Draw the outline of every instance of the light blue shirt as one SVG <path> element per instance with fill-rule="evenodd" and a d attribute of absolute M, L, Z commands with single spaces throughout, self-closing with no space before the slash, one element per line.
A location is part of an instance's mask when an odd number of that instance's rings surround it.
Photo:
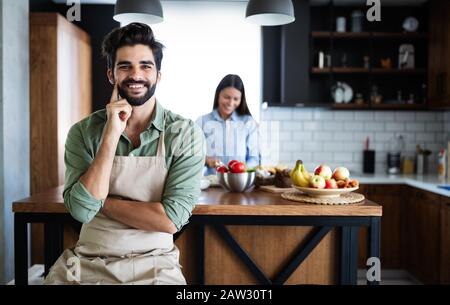
<path fill-rule="evenodd" d="M 239 115 L 234 111 L 228 120 L 224 120 L 220 115 L 216 109 L 210 113 L 199 117 L 196 121 L 203 131 L 206 139 L 206 155 L 210 157 L 217 157 L 225 164 L 234 159 L 245 162 L 248 168 L 254 167 L 260 164 L 260 155 L 258 133 L 258 125 L 251 115 Z M 215 174 L 215 169 L 205 167 L 204 175 L 208 175 Z"/>

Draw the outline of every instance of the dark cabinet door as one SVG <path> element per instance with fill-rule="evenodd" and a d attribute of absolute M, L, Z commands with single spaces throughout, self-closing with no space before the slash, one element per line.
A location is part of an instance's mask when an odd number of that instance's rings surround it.
<path fill-rule="evenodd" d="M 404 256 L 408 270 L 421 281 L 426 284 L 437 284 L 440 280 L 440 200 L 439 195 L 420 190 L 409 188 L 408 194 L 410 194 L 408 202 L 405 207 L 406 217 L 406 224 L 404 230 L 404 237 L 406 241 L 406 249 Z"/>
<path fill-rule="evenodd" d="M 441 278 L 441 284 L 445 284 L 450 285 L 450 198 L 441 196 L 441 245 L 440 258 L 441 262 L 440 267 L 441 275 L 440 280 Z"/>
<path fill-rule="evenodd" d="M 401 252 L 401 211 L 402 201 L 405 197 L 403 195 L 404 185 L 371 185 L 359 190 L 362 193 L 370 200 L 381 205 L 383 208 L 383 214 L 381 220 L 381 252 L 380 257 L 382 269 L 397 269 L 402 267 Z M 367 256 L 367 229 L 365 228 L 360 230 L 359 247 L 359 267 L 361 268 L 365 267 Z"/>
<path fill-rule="evenodd" d="M 450 50 L 450 34 L 448 30 L 450 23 L 450 1 L 446 0 L 432 0 L 430 4 L 429 44 L 428 75 L 428 96 L 430 108 L 445 108 L 450 107 L 450 62 L 449 58 Z"/>

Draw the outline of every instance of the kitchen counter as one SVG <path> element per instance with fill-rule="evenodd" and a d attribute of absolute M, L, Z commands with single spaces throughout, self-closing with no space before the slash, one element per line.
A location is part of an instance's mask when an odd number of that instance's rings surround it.
<path fill-rule="evenodd" d="M 211 188 L 202 192 L 189 223 L 173 237 L 181 253 L 180 260 L 188 283 L 209 284 L 356 284 L 357 270 L 358 232 L 360 227 L 369 227 L 368 257 L 379 257 L 380 221 L 383 207 L 367 199 L 360 203 L 349 205 L 330 206 L 299 203 L 285 200 L 280 195 L 256 190 L 239 193 L 226 192 L 221 188 Z M 13 203 L 12 208 L 15 215 L 15 261 L 16 283 L 27 284 L 28 223 L 44 223 L 46 271 L 53 264 L 63 250 L 63 225 L 74 221 L 63 205 L 62 187 L 58 187 Z"/>
<path fill-rule="evenodd" d="M 376 174 L 365 174 L 363 175 L 355 175 L 351 177 L 358 180 L 359 180 L 360 184 L 403 184 L 444 196 L 450 197 L 450 190 L 443 189 L 437 186 L 444 185 L 450 185 L 450 180 L 444 179 L 440 179 L 434 175 L 398 175 Z"/>

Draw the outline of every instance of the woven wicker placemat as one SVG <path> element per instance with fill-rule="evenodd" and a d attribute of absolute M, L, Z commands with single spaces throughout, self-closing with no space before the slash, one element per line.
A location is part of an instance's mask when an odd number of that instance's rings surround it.
<path fill-rule="evenodd" d="M 350 192 L 350 193 L 343 194 L 338 197 L 331 198 L 323 197 L 312 197 L 297 191 L 289 192 L 281 194 L 282 198 L 293 201 L 308 203 L 315 204 L 332 205 L 336 205 L 353 204 L 361 202 L 365 199 L 364 195 L 357 193 Z"/>

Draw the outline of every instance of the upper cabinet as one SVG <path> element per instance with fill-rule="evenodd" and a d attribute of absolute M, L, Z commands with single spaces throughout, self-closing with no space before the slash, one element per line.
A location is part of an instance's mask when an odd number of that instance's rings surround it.
<path fill-rule="evenodd" d="M 450 31 L 450 1 L 446 0 L 432 0 L 430 3 L 430 23 L 429 56 L 429 65 L 428 76 L 429 88 L 428 92 L 429 98 L 429 104 L 431 108 L 439 109 L 440 108 L 450 108 Z"/>
<path fill-rule="evenodd" d="M 263 42 L 264 76 L 263 99 L 273 106 L 320 106 L 343 109 L 423 109 L 427 107 L 428 75 L 428 3 L 420 2 L 407 6 L 383 5 L 381 9 L 381 22 L 369 22 L 365 16 L 369 7 L 364 0 L 358 4 L 354 1 L 318 1 L 298 0 L 293 1 L 297 19 L 294 23 L 279 27 L 263 27 Z M 405 22 L 408 32 L 404 27 Z"/>
<path fill-rule="evenodd" d="M 57 13 L 30 13 L 30 94 L 31 174 L 31 190 L 33 194 L 64 183 L 64 145 L 70 127 L 78 121 L 90 114 L 92 108 L 91 93 L 91 48 L 89 35 Z"/>

